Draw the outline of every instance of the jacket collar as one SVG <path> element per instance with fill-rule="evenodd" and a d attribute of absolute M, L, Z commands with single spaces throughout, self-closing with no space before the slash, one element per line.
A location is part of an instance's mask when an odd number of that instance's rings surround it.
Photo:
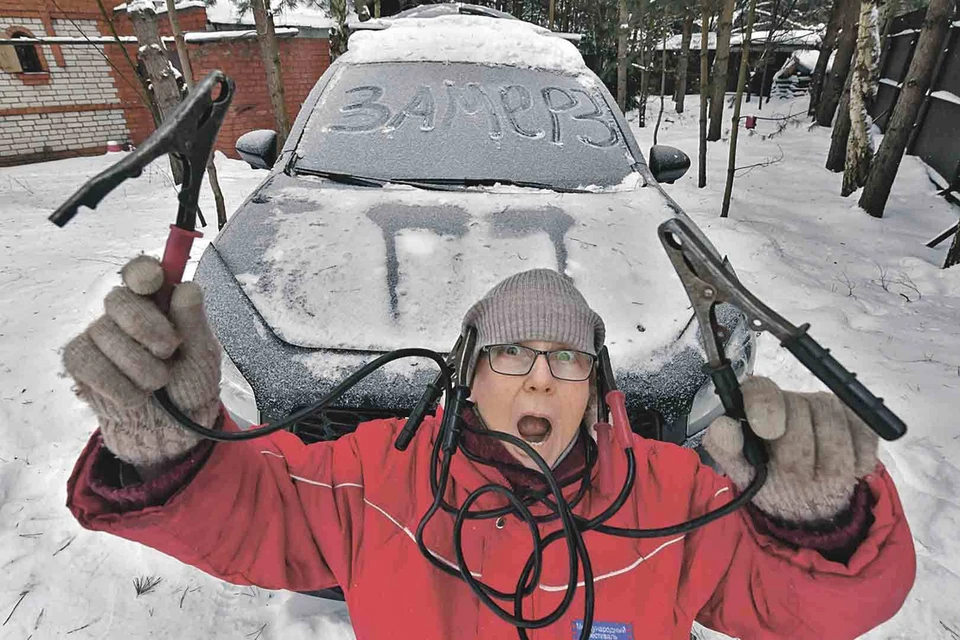
<path fill-rule="evenodd" d="M 485 429 L 469 405 L 462 415 L 466 424 L 460 448 L 451 460 L 450 475 L 456 490 L 470 493 L 489 483 L 509 487 L 520 495 L 547 486 L 541 473 L 521 467 L 498 440 L 470 432 Z M 620 490 L 625 474 L 624 456 L 614 445 L 609 425 L 598 423 L 591 431 L 581 430 L 574 446 L 553 472 L 561 484 L 567 479 L 577 478 L 563 488 L 564 497 L 569 500 L 575 496 L 580 486 L 584 469 L 589 466 L 589 486 L 583 501 L 594 498 L 612 500 Z M 477 501 L 472 509 L 488 509 L 505 505 L 507 500 L 489 491 Z M 442 410 L 438 409 L 435 425 L 437 431 L 442 421 Z M 586 464 L 588 455 L 593 457 L 592 466 Z"/>

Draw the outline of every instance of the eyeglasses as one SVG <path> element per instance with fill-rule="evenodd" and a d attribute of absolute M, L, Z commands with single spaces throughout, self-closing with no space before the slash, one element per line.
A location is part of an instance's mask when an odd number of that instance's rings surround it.
<path fill-rule="evenodd" d="M 566 381 L 583 381 L 588 379 L 594 367 L 596 356 L 585 352 L 568 349 L 562 349 L 547 351 L 538 350 L 516 344 L 487 345 L 480 350 L 487 355 L 490 367 L 496 373 L 512 376 L 524 376 L 530 373 L 539 354 L 546 356 L 548 367 L 554 378 Z"/>

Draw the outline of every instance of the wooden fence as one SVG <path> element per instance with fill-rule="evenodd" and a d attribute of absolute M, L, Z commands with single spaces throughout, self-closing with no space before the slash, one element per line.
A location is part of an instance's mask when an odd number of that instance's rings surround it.
<path fill-rule="evenodd" d="M 906 152 L 918 156 L 937 173 L 940 188 L 952 190 L 955 198 L 960 197 L 960 7 L 958 7 L 945 43 L 935 67 L 930 89 L 920 109 Z M 925 13 L 925 8 L 894 18 L 888 31 L 881 52 L 879 90 L 871 111 L 875 123 L 884 130 L 894 107 L 914 53 Z"/>

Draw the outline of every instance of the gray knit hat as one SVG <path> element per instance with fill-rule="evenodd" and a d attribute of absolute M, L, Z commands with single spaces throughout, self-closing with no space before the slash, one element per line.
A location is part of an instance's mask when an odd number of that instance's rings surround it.
<path fill-rule="evenodd" d="M 600 316 L 591 309 L 570 278 L 550 269 L 534 269 L 512 275 L 496 285 L 467 311 L 462 323 L 463 332 L 471 325 L 478 330 L 476 349 L 490 345 L 536 340 L 564 343 L 573 348 L 596 355 L 603 344 L 606 328 Z M 475 352 L 470 359 L 472 368 L 476 360 Z M 471 368 L 469 379 L 474 374 Z"/>

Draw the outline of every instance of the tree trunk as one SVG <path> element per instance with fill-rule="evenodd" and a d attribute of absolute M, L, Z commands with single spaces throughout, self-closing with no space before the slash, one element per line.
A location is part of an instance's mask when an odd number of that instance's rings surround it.
<path fill-rule="evenodd" d="M 878 37 L 875 11 L 876 6 L 873 0 L 862 0 L 859 20 L 857 49 L 850 87 L 849 102 L 850 133 L 848 138 L 845 164 L 841 195 L 846 197 L 865 184 L 874 152 L 870 133 L 872 122 L 869 111 L 876 94 L 876 71 Z"/>
<path fill-rule="evenodd" d="M 126 46 L 120 46 L 120 51 L 127 62 L 134 76 L 137 80 L 137 84 L 133 85 L 144 106 L 149 110 L 154 123 L 154 127 L 158 127 L 162 121 L 159 111 L 151 95 L 146 81 L 140 74 L 137 66 L 131 58 L 127 50 Z M 113 20 L 111 16 L 107 11 L 102 0 L 96 0 L 101 15 L 104 21 L 107 25 L 113 37 L 119 41 L 120 37 L 117 31 Z"/>
<path fill-rule="evenodd" d="M 180 100 L 180 93 L 176 78 L 159 34 L 156 11 L 148 4 L 139 4 L 135 10 L 128 13 L 139 45 L 138 57 L 151 86 L 153 98 L 159 111 L 161 120 L 165 120 L 176 107 Z M 171 169 L 175 184 L 181 184 L 183 179 L 183 168 L 177 156 L 170 154 Z"/>
<path fill-rule="evenodd" d="M 289 133 L 289 122 L 285 107 L 284 86 L 279 54 L 279 48 L 276 38 L 272 14 L 267 11 L 264 0 L 252 0 L 251 7 L 253 13 L 265 71 L 268 92 L 269 92 L 275 121 L 277 128 L 277 149 L 282 148 Z"/>
<path fill-rule="evenodd" d="M 709 23 L 711 14 L 709 0 L 701 0 L 701 32 L 700 55 L 700 81 L 699 142 L 698 188 L 706 187 L 706 165 L 707 127 L 707 106 L 709 89 L 708 72 L 708 47 Z"/>
<path fill-rule="evenodd" d="M 666 50 L 667 30 L 664 25 L 662 40 L 663 46 L 661 53 L 660 86 L 660 106 L 654 132 L 653 140 L 653 144 L 657 146 L 658 134 L 662 119 L 664 110 L 666 78 Z"/>
<path fill-rule="evenodd" d="M 640 31 L 639 46 L 639 63 L 641 67 L 640 72 L 639 103 L 642 109 L 639 124 L 642 128 L 646 124 L 645 120 L 649 86 L 649 73 L 650 55 L 649 57 L 651 19 L 648 15 L 648 0 L 639 0 L 639 18 L 638 23 Z"/>
<path fill-rule="evenodd" d="M 717 43 L 712 76 L 712 95 L 710 103 L 710 124 L 707 139 L 711 141 L 719 140 L 721 136 L 722 121 L 730 53 L 730 43 L 732 27 L 732 17 L 735 4 L 734 0 L 721 0 L 719 21 L 717 31 Z"/>
<path fill-rule="evenodd" d="M 811 78 L 810 91 L 810 102 L 808 110 L 809 115 L 816 115 L 825 75 L 830 56 L 836 43 L 838 34 L 844 14 L 846 3 L 850 0 L 834 0 L 825 34 L 821 44 L 815 68 Z"/>
<path fill-rule="evenodd" d="M 831 144 L 825 165 L 828 170 L 835 172 L 841 172 L 845 170 L 847 142 L 849 138 L 850 126 L 850 116 L 849 103 L 852 74 L 848 75 L 838 108 L 831 136 Z"/>
<path fill-rule="evenodd" d="M 167 12 L 183 71 L 184 80 L 188 92 L 193 91 L 194 81 L 192 66 L 187 47 L 179 23 L 175 0 L 166 0 Z M 207 162 L 207 175 L 214 196 L 218 222 L 218 229 L 222 229 L 226 222 L 226 213 L 223 195 L 219 185 L 216 167 L 214 161 L 214 156 L 212 152 Z"/>
<path fill-rule="evenodd" d="M 773 51 L 772 43 L 774 34 L 778 27 L 777 22 L 778 12 L 780 8 L 780 0 L 774 0 L 773 7 L 762 54 L 759 63 L 762 67 L 761 74 L 761 81 L 758 93 L 758 110 L 762 110 L 764 99 L 764 92 L 769 66 L 770 57 L 772 57 Z"/>
<path fill-rule="evenodd" d="M 554 30 L 555 22 L 556 0 L 549 0 L 549 5 L 548 24 L 550 31 Z"/>
<path fill-rule="evenodd" d="M 829 127 L 832 121 L 851 66 L 853 53 L 856 47 L 857 33 L 857 21 L 859 14 L 859 5 L 857 0 L 845 0 L 844 14 L 841 33 L 839 33 L 837 50 L 831 72 L 821 91 L 817 116 L 817 121 L 820 126 Z"/>
<path fill-rule="evenodd" d="M 928 90 L 935 65 L 949 28 L 956 0 L 931 0 L 923 24 L 912 60 L 895 107 L 888 123 L 880 148 L 873 161 L 871 169 L 858 204 L 873 217 L 882 217 L 885 206 L 911 131 L 924 96 Z"/>
<path fill-rule="evenodd" d="M 945 269 L 955 265 L 960 264 L 960 228 L 954 233 L 953 241 L 950 248 L 947 253 L 943 267 Z"/>
<path fill-rule="evenodd" d="M 677 64 L 677 68 L 675 78 L 675 91 L 674 98 L 676 105 L 676 113 L 683 113 L 687 82 L 689 53 L 692 36 L 694 17 L 692 9 L 688 8 L 683 24 L 682 30 L 681 47 Z"/>
<path fill-rule="evenodd" d="M 621 112 L 627 112 L 627 70 L 629 22 L 629 17 L 626 0 L 619 0 L 617 39 L 617 99 Z"/>
<path fill-rule="evenodd" d="M 720 217 L 728 217 L 735 171 L 736 167 L 736 156 L 740 117 L 741 101 L 744 90 L 749 62 L 749 52 L 757 0 L 750 0 L 744 40 L 741 49 L 742 50 L 739 71 L 737 89 L 734 102 L 734 113 L 732 119 L 732 128 L 729 143 L 729 151 L 728 164 L 725 188 Z M 762 101 L 762 90 L 760 97 Z"/>

